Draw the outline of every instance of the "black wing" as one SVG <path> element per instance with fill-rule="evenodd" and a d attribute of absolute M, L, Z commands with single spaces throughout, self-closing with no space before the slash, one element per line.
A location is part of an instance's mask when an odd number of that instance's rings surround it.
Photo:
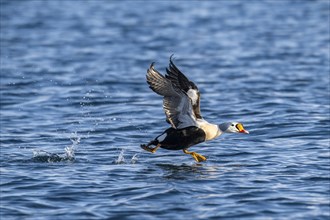
<path fill-rule="evenodd" d="M 201 111 L 200 110 L 200 93 L 197 86 L 184 75 L 176 66 L 173 62 L 172 59 L 173 54 L 170 58 L 169 68 L 166 68 L 167 73 L 165 77 L 171 81 L 176 87 L 181 89 L 184 93 L 186 93 L 191 100 L 193 108 L 193 112 L 194 112 L 196 118 L 202 119 Z"/>
<path fill-rule="evenodd" d="M 165 113 L 166 117 L 166 121 L 170 123 L 174 129 L 179 129 L 191 126 L 197 126 L 196 122 L 196 118 L 193 112 L 192 103 L 191 105 L 191 100 L 186 93 L 185 93 L 168 79 L 162 76 L 154 67 L 152 63 L 147 72 L 147 82 L 152 90 L 158 94 L 164 97 L 163 100 L 163 106 Z"/>

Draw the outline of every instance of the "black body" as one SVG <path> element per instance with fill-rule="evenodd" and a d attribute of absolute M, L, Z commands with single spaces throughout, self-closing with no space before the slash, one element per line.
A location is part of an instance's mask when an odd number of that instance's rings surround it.
<path fill-rule="evenodd" d="M 206 138 L 205 132 L 201 129 L 197 127 L 193 126 L 191 126 L 186 128 L 180 129 L 169 128 L 160 135 L 156 137 L 152 144 L 153 144 L 157 145 L 158 143 L 162 145 L 159 147 L 169 150 L 181 150 L 205 141 L 205 136 Z M 159 142 L 157 138 L 164 134 L 165 132 L 167 135 L 164 140 Z"/>

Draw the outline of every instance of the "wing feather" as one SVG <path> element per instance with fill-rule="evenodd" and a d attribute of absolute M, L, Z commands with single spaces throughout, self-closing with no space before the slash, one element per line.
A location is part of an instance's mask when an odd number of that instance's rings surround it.
<path fill-rule="evenodd" d="M 190 81 L 176 66 L 173 62 L 172 59 L 173 54 L 170 58 L 170 60 L 169 67 L 165 69 L 167 73 L 165 77 L 171 81 L 175 86 L 185 92 L 191 100 L 193 106 L 193 111 L 196 117 L 202 119 L 202 117 L 200 109 L 200 93 L 197 86 L 196 86 L 194 82 Z"/>
<path fill-rule="evenodd" d="M 172 96 L 176 94 L 176 92 L 173 87 L 171 81 L 168 80 L 156 70 L 154 68 L 154 63 L 152 63 L 148 69 L 147 72 L 146 79 L 147 77 L 147 82 L 149 85 L 149 86 L 153 91 L 162 96 Z"/>
<path fill-rule="evenodd" d="M 173 128 L 178 129 L 187 127 L 192 126 L 196 126 L 196 118 L 193 112 L 191 101 L 187 94 L 188 93 L 183 92 L 179 87 L 170 80 L 165 77 L 161 74 L 154 68 L 154 64 L 152 63 L 147 71 L 147 82 L 152 90 L 156 93 L 164 97 L 163 102 L 163 107 L 165 112 L 166 118 Z"/>

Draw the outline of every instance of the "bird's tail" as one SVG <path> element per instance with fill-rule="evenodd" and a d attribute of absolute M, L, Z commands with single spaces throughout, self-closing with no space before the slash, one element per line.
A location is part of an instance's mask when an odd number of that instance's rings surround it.
<path fill-rule="evenodd" d="M 158 140 L 153 140 L 151 141 L 147 144 L 141 144 L 140 147 L 144 149 L 145 148 L 147 148 L 152 145 L 156 146 L 159 142 Z"/>

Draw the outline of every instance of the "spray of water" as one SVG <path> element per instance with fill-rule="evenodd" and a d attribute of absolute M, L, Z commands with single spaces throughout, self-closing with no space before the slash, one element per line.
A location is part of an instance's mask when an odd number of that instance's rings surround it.
<path fill-rule="evenodd" d="M 116 164 L 121 164 L 125 163 L 124 153 L 124 149 L 122 149 L 119 154 L 117 159 L 115 161 Z"/>
<path fill-rule="evenodd" d="M 138 159 L 137 154 L 134 154 L 132 158 L 131 159 L 131 163 L 134 164 L 136 163 Z"/>
<path fill-rule="evenodd" d="M 71 138 L 70 139 L 72 143 L 71 145 L 66 147 L 65 150 L 65 154 L 67 155 L 65 155 L 68 160 L 73 160 L 75 156 L 75 152 L 79 143 L 80 143 L 81 138 L 76 132 L 74 133 L 73 133 Z"/>
<path fill-rule="evenodd" d="M 49 163 L 56 162 L 73 161 L 75 158 L 75 153 L 77 149 L 77 147 L 80 142 L 80 137 L 76 132 L 72 134 L 71 135 L 70 139 L 72 143 L 70 146 L 65 147 L 65 152 L 61 154 L 56 153 L 52 153 L 42 150 L 33 150 L 33 156 L 32 160 L 36 162 L 45 162 Z"/>
<path fill-rule="evenodd" d="M 122 149 L 119 154 L 117 159 L 115 161 L 114 160 L 115 164 L 125 164 L 129 162 L 126 162 L 124 154 L 125 154 L 125 150 L 123 149 Z M 137 154 L 134 154 L 129 163 L 134 164 L 136 163 L 138 159 Z"/>

